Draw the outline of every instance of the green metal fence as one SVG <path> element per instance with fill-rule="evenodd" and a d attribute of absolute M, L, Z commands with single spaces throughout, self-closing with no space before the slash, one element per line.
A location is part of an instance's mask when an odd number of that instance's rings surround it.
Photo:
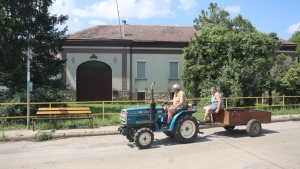
<path fill-rule="evenodd" d="M 126 101 L 100 101 L 78 102 L 33 102 L 29 104 L 34 105 L 40 107 L 58 107 L 62 105 L 69 107 L 90 107 L 93 115 L 94 116 L 102 118 L 102 120 L 105 120 L 105 116 L 110 115 L 119 115 L 121 108 L 138 107 L 148 107 L 151 101 L 152 100 L 128 100 Z M 259 109 L 259 110 L 263 109 L 278 108 L 284 109 L 290 107 L 296 108 L 300 107 L 300 96 L 275 96 L 271 97 L 242 97 L 227 98 L 223 98 L 223 101 L 226 108 L 248 108 Z M 197 106 L 198 111 L 202 112 L 204 106 L 210 104 L 210 98 L 195 98 L 193 99 L 188 99 L 189 103 L 195 101 L 198 103 Z M 28 117 L 26 116 L 5 116 L 1 115 L 0 119 L 23 119 Z M 10 105 L 14 106 L 21 105 L 26 105 L 26 103 L 0 103 L 0 106 Z M 237 106 L 237 103 L 244 103 L 249 102 L 255 103 L 251 105 Z M 162 100 L 155 100 L 157 106 L 161 106 Z M 271 98 L 273 99 L 273 105 L 268 105 L 267 102 Z M 29 117 L 31 118 L 37 117 L 33 115 Z M 2 114 L 0 111 L 0 115 Z"/>

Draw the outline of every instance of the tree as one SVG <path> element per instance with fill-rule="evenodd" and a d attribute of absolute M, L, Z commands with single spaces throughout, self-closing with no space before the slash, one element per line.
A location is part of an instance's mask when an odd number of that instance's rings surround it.
<path fill-rule="evenodd" d="M 298 95 L 300 94 L 299 90 L 297 90 L 300 86 L 300 65 L 297 66 L 297 67 L 289 69 L 287 73 L 285 75 L 281 80 L 281 84 L 286 90 L 285 89 L 285 94 L 290 95 L 288 96 Z"/>
<path fill-rule="evenodd" d="M 62 47 L 66 36 L 67 27 L 60 31 L 55 27 L 59 24 L 63 24 L 68 18 L 67 16 L 50 15 L 48 8 L 53 3 L 52 0 L 25 0 L 21 1 L 17 0 L 0 0 L 0 34 L 1 38 L 0 47 L 0 85 L 8 87 L 12 93 L 26 88 L 27 53 L 27 49 L 29 46 L 33 47 L 33 60 L 31 66 L 31 81 L 33 81 L 35 88 L 42 86 L 43 87 L 50 87 L 59 88 L 63 87 L 62 81 L 58 78 L 54 78 L 62 72 L 65 61 L 56 57 L 59 52 L 62 51 Z"/>
<path fill-rule="evenodd" d="M 223 93 L 225 97 L 250 96 L 255 96 L 260 95 L 269 87 L 268 83 L 270 76 L 270 69 L 272 68 L 275 55 L 275 51 L 279 48 L 281 44 L 275 33 L 265 34 L 256 31 L 250 22 L 239 15 L 233 19 L 228 18 L 229 13 L 217 7 L 217 4 L 210 4 L 210 13 L 202 11 L 200 16 L 195 20 L 195 28 L 200 31 L 191 41 L 184 51 L 184 67 L 182 79 L 186 91 L 196 97 L 205 97 L 210 93 L 206 91 L 215 84 Z M 240 101 L 234 104 L 254 104 L 248 103 Z"/>
<path fill-rule="evenodd" d="M 296 53 L 297 53 L 299 57 L 300 55 L 300 26 L 299 28 L 292 36 L 289 40 L 290 41 L 298 44 L 296 49 Z"/>

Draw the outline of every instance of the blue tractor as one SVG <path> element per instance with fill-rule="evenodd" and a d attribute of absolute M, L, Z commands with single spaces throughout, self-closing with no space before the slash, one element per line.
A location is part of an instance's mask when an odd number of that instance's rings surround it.
<path fill-rule="evenodd" d="M 153 90 L 153 86 L 155 83 L 154 81 L 151 86 L 151 100 L 150 107 L 141 107 L 122 109 L 120 115 L 120 119 L 123 125 L 118 129 L 122 135 L 126 136 L 126 137 L 130 142 L 134 142 L 137 147 L 141 149 L 149 148 L 153 142 L 154 138 L 153 131 L 164 132 L 168 136 L 176 139 L 182 143 L 187 143 L 191 142 L 196 138 L 199 131 L 199 124 L 197 123 L 197 119 L 192 114 L 197 112 L 197 108 L 196 103 L 191 104 L 193 105 L 188 104 L 190 108 L 181 111 L 173 115 L 173 117 L 171 121 L 168 129 L 162 129 L 162 125 L 167 123 L 166 121 L 165 114 L 163 106 L 161 107 L 156 107 L 154 100 Z"/>

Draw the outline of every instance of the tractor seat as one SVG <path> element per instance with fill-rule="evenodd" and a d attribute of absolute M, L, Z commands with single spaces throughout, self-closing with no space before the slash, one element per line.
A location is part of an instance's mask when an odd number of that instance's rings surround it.
<path fill-rule="evenodd" d="M 184 110 L 189 110 L 186 108 L 181 107 L 183 108 L 179 109 L 179 111 L 175 112 L 173 115 L 173 117 L 181 111 Z M 169 111 L 165 111 L 163 108 L 163 113 L 167 114 L 168 112 Z M 167 116 L 165 116 L 163 121 L 167 121 Z"/>

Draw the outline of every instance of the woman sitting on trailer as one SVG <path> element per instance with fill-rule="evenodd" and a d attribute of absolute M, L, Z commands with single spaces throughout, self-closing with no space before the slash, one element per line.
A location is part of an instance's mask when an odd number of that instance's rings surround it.
<path fill-rule="evenodd" d="M 206 123 L 211 123 L 211 121 L 210 117 L 211 113 L 216 112 L 214 113 L 218 113 L 219 111 L 224 109 L 224 107 L 221 94 L 217 92 L 217 91 L 216 87 L 211 87 L 210 91 L 212 95 L 211 100 L 211 104 L 207 106 L 204 107 L 205 115 L 204 119 L 201 121 L 199 122 Z"/>

